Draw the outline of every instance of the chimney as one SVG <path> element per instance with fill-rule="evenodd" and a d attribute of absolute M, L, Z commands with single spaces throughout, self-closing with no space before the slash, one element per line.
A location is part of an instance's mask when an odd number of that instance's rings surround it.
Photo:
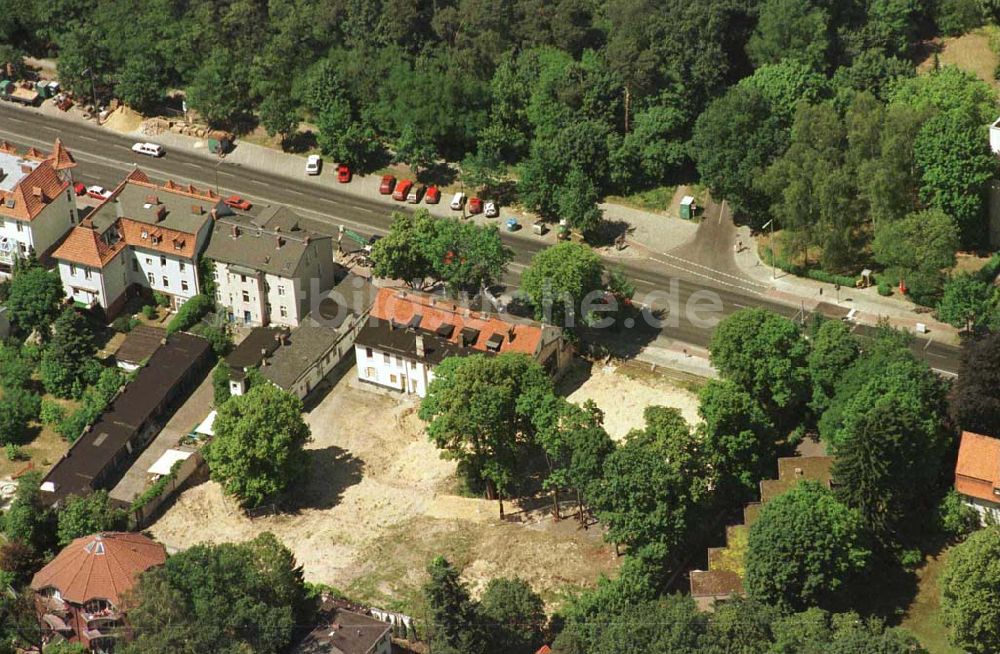
<path fill-rule="evenodd" d="M 32 195 L 37 198 L 44 200 L 44 194 L 42 188 L 39 186 L 33 186 L 31 190 Z"/>
<path fill-rule="evenodd" d="M 278 236 L 276 238 L 276 244 L 278 249 L 279 249 L 284 245 L 285 241 L 282 237 Z"/>
<path fill-rule="evenodd" d="M 507 335 L 508 342 L 513 342 L 515 338 L 516 333 L 515 331 L 515 327 L 512 325 L 510 325 L 508 330 Z"/>
<path fill-rule="evenodd" d="M 194 215 L 202 215 L 204 212 L 203 206 L 196 204 L 191 204 L 191 213 Z"/>
<path fill-rule="evenodd" d="M 217 218 L 217 211 L 214 207 L 210 212 L 210 215 L 213 221 L 218 219 Z"/>
<path fill-rule="evenodd" d="M 240 230 L 239 226 L 234 224 L 231 229 L 231 234 L 233 238 L 238 238 L 240 235 Z"/>
<path fill-rule="evenodd" d="M 30 174 L 34 170 L 30 165 L 26 164 L 22 164 L 21 167 L 21 172 L 25 174 Z"/>
<path fill-rule="evenodd" d="M 425 358 L 425 352 L 424 339 L 423 335 L 418 335 L 415 337 L 416 353 L 417 357 L 421 359 Z"/>
<path fill-rule="evenodd" d="M 160 222 L 165 218 L 166 214 L 166 207 L 162 205 L 158 205 L 155 211 L 155 216 L 156 222 Z"/>

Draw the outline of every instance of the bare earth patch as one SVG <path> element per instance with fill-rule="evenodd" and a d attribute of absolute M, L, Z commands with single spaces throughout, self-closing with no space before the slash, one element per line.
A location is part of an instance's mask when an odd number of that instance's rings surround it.
<path fill-rule="evenodd" d="M 214 481 L 184 491 L 148 531 L 172 550 L 183 549 L 198 542 L 230 542 L 246 540 L 265 530 L 275 533 L 294 553 L 309 581 L 329 584 L 371 604 L 418 613 L 426 565 L 435 555 L 445 555 L 461 567 L 474 590 L 479 590 L 492 575 L 520 575 L 549 601 L 557 604 L 564 591 L 592 585 L 600 573 L 613 571 L 618 565 L 599 529 L 579 530 L 573 519 L 556 522 L 542 510 L 519 512 L 519 507 L 507 505 L 512 521 L 500 522 L 497 503 L 455 495 L 455 463 L 441 459 L 435 447 L 428 442 L 414 404 L 356 388 L 352 368 L 306 418 L 312 430 L 313 475 L 302 489 L 298 512 L 249 520 Z"/>
<path fill-rule="evenodd" d="M 566 397 L 571 401 L 579 404 L 592 399 L 605 414 L 604 426 L 613 439 L 621 440 L 633 429 L 644 428 L 643 409 L 648 406 L 657 405 L 678 408 L 687 422 L 692 426 L 700 421 L 697 411 L 699 399 L 695 393 L 672 384 L 669 380 L 660 378 L 640 379 L 624 374 L 612 366 L 594 365 L 589 377 L 579 361 L 561 384 L 573 388 Z"/>
<path fill-rule="evenodd" d="M 957 37 L 947 37 L 940 40 L 941 50 L 937 56 L 941 66 L 952 65 L 972 73 L 995 88 L 999 86 L 993 75 L 998 63 L 998 56 L 991 50 L 987 30 L 983 28 Z M 923 61 L 917 67 L 918 72 L 925 73 L 931 70 L 934 64 L 934 55 L 932 54 Z"/>

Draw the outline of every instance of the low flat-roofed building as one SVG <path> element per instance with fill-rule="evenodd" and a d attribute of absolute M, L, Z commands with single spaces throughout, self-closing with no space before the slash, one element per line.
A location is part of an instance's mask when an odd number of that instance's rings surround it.
<path fill-rule="evenodd" d="M 178 333 L 171 336 L 109 405 L 97 421 L 86 429 L 44 478 L 42 486 L 44 500 L 51 505 L 71 495 L 84 496 L 97 489 L 111 489 L 165 423 L 168 412 L 199 383 L 210 361 L 210 344 L 204 338 L 184 333 Z"/>
<path fill-rule="evenodd" d="M 118 367 L 130 372 L 140 368 L 162 345 L 166 337 L 166 331 L 162 329 L 148 325 L 139 324 L 126 334 L 125 338 L 114 355 Z"/>

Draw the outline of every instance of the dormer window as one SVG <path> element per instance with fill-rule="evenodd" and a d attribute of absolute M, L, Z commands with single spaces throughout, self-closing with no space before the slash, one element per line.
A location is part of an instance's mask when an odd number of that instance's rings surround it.
<path fill-rule="evenodd" d="M 156 245 L 159 244 L 159 239 L 158 237 L 154 235 L 151 239 L 152 244 Z"/>
<path fill-rule="evenodd" d="M 148 239 L 149 235 L 147 231 L 144 228 L 141 232 L 141 238 L 144 239 Z"/>

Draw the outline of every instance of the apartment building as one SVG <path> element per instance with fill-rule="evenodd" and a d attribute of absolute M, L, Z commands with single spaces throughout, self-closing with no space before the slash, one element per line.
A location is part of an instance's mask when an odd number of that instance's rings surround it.
<path fill-rule="evenodd" d="M 20 152 L 8 142 L 0 141 L 0 277 L 10 276 L 16 260 L 34 254 L 44 261 L 58 242 L 74 225 L 78 219 L 74 195 L 72 171 L 77 164 L 70 153 L 57 138 L 50 154 L 33 148 Z"/>
<path fill-rule="evenodd" d="M 75 227 L 53 253 L 67 296 L 84 305 L 102 307 L 109 317 L 116 315 L 129 297 L 138 293 L 158 292 L 169 298 L 171 307 L 175 309 L 200 292 L 197 267 L 199 255 L 207 243 L 212 228 L 212 215 L 223 204 L 213 191 L 180 185 L 170 181 L 161 186 L 154 183 L 140 170 L 136 169 L 114 190 L 111 196 Z"/>
<path fill-rule="evenodd" d="M 303 228 L 300 217 L 285 207 L 267 207 L 255 217 L 220 214 L 215 223 L 205 257 L 213 262 L 217 303 L 226 309 L 230 321 L 252 326 L 276 325 L 296 328 L 309 312 L 319 294 L 329 290 L 335 281 L 332 238 Z"/>

